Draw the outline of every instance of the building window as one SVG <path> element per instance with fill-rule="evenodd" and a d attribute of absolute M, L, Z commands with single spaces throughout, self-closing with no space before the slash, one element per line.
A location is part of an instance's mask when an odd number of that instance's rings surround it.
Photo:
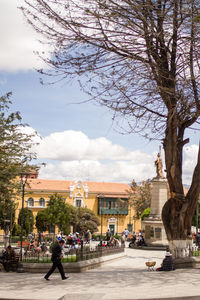
<path fill-rule="evenodd" d="M 77 207 L 81 207 L 82 202 L 81 199 L 76 199 L 75 206 Z"/>
<path fill-rule="evenodd" d="M 40 198 L 39 201 L 39 207 L 45 207 L 45 199 L 44 198 Z"/>
<path fill-rule="evenodd" d="M 33 198 L 29 198 L 28 201 L 28 207 L 34 207 L 34 199 Z"/>
<path fill-rule="evenodd" d="M 108 208 L 111 209 L 112 207 L 112 203 L 110 199 L 108 203 Z"/>

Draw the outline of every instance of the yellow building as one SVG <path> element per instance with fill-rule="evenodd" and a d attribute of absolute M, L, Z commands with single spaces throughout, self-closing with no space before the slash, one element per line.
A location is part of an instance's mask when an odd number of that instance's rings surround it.
<path fill-rule="evenodd" d="M 128 195 L 129 185 L 120 183 L 93 182 L 79 181 L 49 180 L 37 178 L 37 174 L 31 174 L 25 187 L 24 207 L 27 207 L 32 210 L 35 218 L 38 211 L 47 207 L 47 204 L 51 195 L 56 193 L 62 196 L 66 202 L 76 207 L 86 207 L 90 209 L 99 217 L 100 225 L 98 228 L 99 233 L 105 233 L 109 227 L 112 234 L 121 233 L 126 228 L 131 232 L 141 230 L 141 224 L 140 220 L 135 220 L 133 208 L 131 207 L 126 208 L 120 207 L 118 199 L 127 199 Z M 22 206 L 22 201 L 20 197 L 15 201 L 18 201 L 18 208 L 16 214 L 16 219 Z"/>

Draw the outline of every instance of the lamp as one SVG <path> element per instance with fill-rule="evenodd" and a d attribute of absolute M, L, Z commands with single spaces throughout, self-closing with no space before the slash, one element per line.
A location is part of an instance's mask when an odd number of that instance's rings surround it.
<path fill-rule="evenodd" d="M 24 219 L 23 221 L 24 215 L 24 198 L 25 190 L 25 186 L 27 182 L 28 176 L 29 178 L 29 173 L 23 172 L 19 175 L 21 175 L 22 191 L 22 207 L 21 220 L 20 224 L 21 222 L 21 227 L 20 244 L 20 260 L 22 263 L 22 252 L 23 236 L 23 223 Z"/>

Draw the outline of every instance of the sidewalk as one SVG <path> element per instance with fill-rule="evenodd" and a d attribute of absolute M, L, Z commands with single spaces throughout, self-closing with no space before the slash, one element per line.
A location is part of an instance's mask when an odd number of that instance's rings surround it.
<path fill-rule="evenodd" d="M 0 273 L 0 299 L 47 300 L 102 300 L 155 299 L 166 299 L 170 298 L 174 299 L 200 299 L 200 269 L 180 269 L 169 272 L 148 272 L 145 263 L 148 259 L 156 261 L 156 267 L 160 266 L 165 253 L 164 251 L 153 251 L 130 249 L 126 249 L 127 256 L 123 258 L 108 262 L 99 268 L 80 273 L 73 273 L 69 274 L 70 278 L 62 282 L 58 273 L 52 274 L 49 281 L 45 281 L 42 274 L 18 273 Z"/>

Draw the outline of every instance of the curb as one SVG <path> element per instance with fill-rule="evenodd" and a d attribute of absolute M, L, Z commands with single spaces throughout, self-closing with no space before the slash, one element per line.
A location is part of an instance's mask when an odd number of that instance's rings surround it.
<path fill-rule="evenodd" d="M 66 263 L 62 263 L 65 272 L 68 273 L 78 273 L 86 271 L 90 269 L 93 269 L 98 267 L 105 263 L 113 260 L 122 258 L 126 257 L 126 256 L 125 252 L 119 252 L 121 253 L 117 253 L 110 255 L 104 256 L 97 258 L 92 259 L 78 262 Z M 47 263 L 43 264 L 39 263 L 23 263 L 24 273 L 46 273 L 52 265 L 52 263 Z M 56 268 L 55 273 L 59 272 Z"/>

